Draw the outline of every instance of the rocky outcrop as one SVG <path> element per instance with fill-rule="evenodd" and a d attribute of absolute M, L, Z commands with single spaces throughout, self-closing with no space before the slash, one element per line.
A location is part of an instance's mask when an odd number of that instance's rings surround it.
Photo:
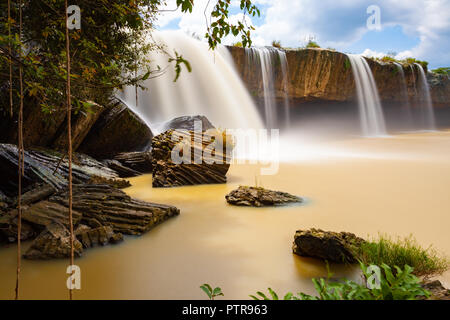
<path fill-rule="evenodd" d="M 78 151 L 89 155 L 97 159 L 111 159 L 119 153 L 123 152 L 140 151 L 144 150 L 151 144 L 152 132 L 144 122 L 134 113 L 119 101 L 117 103 L 101 114 L 99 118 L 95 123 L 79 147 Z"/>
<path fill-rule="evenodd" d="M 47 226 L 45 230 L 35 239 L 30 247 L 24 255 L 24 258 L 33 260 L 40 259 L 65 258 L 70 257 L 71 248 L 70 233 L 65 226 L 57 222 L 53 222 Z M 74 256 L 77 257 L 81 256 L 83 249 L 82 244 L 76 239 L 74 239 Z"/>
<path fill-rule="evenodd" d="M 350 63 L 346 54 L 332 50 L 316 48 L 294 49 L 285 50 L 288 66 L 288 81 L 285 83 L 279 59 L 273 62 L 275 97 L 283 100 L 285 93 L 285 85 L 290 99 L 297 104 L 316 100 L 333 102 L 352 101 L 356 100 L 355 93 L 355 84 Z M 391 62 L 384 63 L 370 58 L 366 58 L 375 78 L 381 100 L 385 102 L 404 102 L 404 97 L 400 93 L 403 85 L 396 65 Z M 228 47 L 234 60 L 237 69 L 249 91 L 257 99 L 263 99 L 263 86 L 260 66 L 256 63 L 249 64 L 244 48 L 236 47 Z M 429 73 L 429 81 L 434 107 L 450 107 L 450 79 L 446 76 L 433 75 Z M 418 70 L 415 65 L 403 67 L 406 80 L 408 94 L 410 102 L 417 99 L 417 88 Z M 440 78 L 439 85 L 430 78 Z"/>
<path fill-rule="evenodd" d="M 94 228 L 101 226 L 106 226 L 111 227 L 114 232 L 119 232 L 124 234 L 139 235 L 148 231 L 157 225 L 171 217 L 175 216 L 179 214 L 179 209 L 173 206 L 145 202 L 133 199 L 120 190 L 107 185 L 88 185 L 86 184 L 73 186 L 73 210 L 83 213 L 80 222 Z M 52 195 L 49 201 L 68 207 L 68 197 L 66 192 Z"/>
<path fill-rule="evenodd" d="M 339 232 L 341 233 L 319 230 L 321 229 L 310 229 L 308 230 L 298 230 L 294 236 L 293 253 L 305 257 L 311 257 L 337 263 L 353 263 L 357 262 L 357 258 L 355 254 L 355 249 L 362 243 L 366 241 L 351 233 L 345 232 Z"/>
<path fill-rule="evenodd" d="M 128 168 L 138 173 L 137 175 L 145 173 L 151 173 L 153 168 L 152 164 L 151 151 L 144 151 L 142 152 L 134 152 L 120 153 L 114 157 L 114 160 L 119 162 L 123 166 Z"/>
<path fill-rule="evenodd" d="M 22 187 L 25 192 L 34 187 L 36 183 L 43 183 L 48 185 L 57 190 L 63 189 L 67 185 L 68 169 L 68 161 L 64 155 L 55 151 L 40 149 L 30 149 L 24 151 L 24 174 L 22 180 Z M 80 154 L 74 154 L 73 159 L 73 183 L 85 183 L 96 177 L 100 177 L 107 181 L 113 182 L 118 178 L 118 174 L 101 163 L 87 156 Z M 17 177 L 18 150 L 15 145 L 7 144 L 0 144 L 0 175 L 3 180 L 0 186 L 0 190 L 9 197 L 16 196 L 18 176 Z"/>
<path fill-rule="evenodd" d="M 239 186 L 238 189 L 235 189 L 225 196 L 226 201 L 230 204 L 234 205 L 243 206 L 252 206 L 256 207 L 269 206 L 284 205 L 290 203 L 299 203 L 303 201 L 300 197 L 284 192 L 270 190 L 259 187 Z"/>
<path fill-rule="evenodd" d="M 153 187 L 171 187 L 187 185 L 225 183 L 226 181 L 226 174 L 230 165 L 232 146 L 231 137 L 225 135 L 225 133 L 218 130 L 210 130 L 202 133 L 190 131 L 173 130 L 169 130 L 153 138 L 152 143 Z M 176 159 L 172 159 L 175 155 Z"/>
<path fill-rule="evenodd" d="M 195 129 L 194 123 L 195 125 L 196 121 L 201 127 L 200 131 L 205 131 L 209 129 L 213 129 L 215 128 L 209 120 L 205 116 L 199 115 L 193 116 L 183 116 L 175 118 L 165 123 L 159 128 L 160 132 L 164 132 L 170 130 L 185 130 L 194 131 Z"/>

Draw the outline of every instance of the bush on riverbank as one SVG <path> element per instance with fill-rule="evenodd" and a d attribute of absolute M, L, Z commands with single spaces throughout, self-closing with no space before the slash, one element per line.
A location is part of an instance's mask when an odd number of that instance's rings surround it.
<path fill-rule="evenodd" d="M 433 247 L 424 248 L 419 245 L 415 239 L 411 236 L 404 238 L 393 239 L 385 234 L 380 234 L 378 239 L 365 242 L 358 247 L 356 254 L 361 262 L 367 265 L 372 264 L 378 265 L 385 264 L 391 267 L 397 266 L 403 268 L 408 265 L 414 268 L 413 273 L 418 276 L 428 276 L 440 274 L 447 270 L 449 266 L 448 259 L 441 257 Z"/>

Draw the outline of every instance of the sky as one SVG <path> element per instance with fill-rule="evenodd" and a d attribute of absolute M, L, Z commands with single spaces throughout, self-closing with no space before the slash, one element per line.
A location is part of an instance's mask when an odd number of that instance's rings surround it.
<path fill-rule="evenodd" d="M 450 66 L 450 0 L 300 0 L 252 0 L 261 10 L 261 17 L 245 17 L 255 28 L 252 34 L 253 45 L 259 46 L 270 45 L 273 40 L 280 41 L 282 46 L 294 48 L 304 46 L 308 39 L 314 39 L 322 48 L 333 48 L 341 52 L 361 54 L 368 56 L 381 56 L 394 52 L 397 59 L 409 57 L 428 61 L 431 69 L 439 67 Z M 189 14 L 182 14 L 179 10 L 162 12 L 157 23 L 157 28 L 161 30 L 181 30 L 189 34 L 205 35 L 206 29 L 205 12 L 211 12 L 213 1 L 203 0 L 194 0 L 194 11 Z M 243 18 L 239 8 L 239 0 L 232 0 L 230 19 L 236 21 Z M 175 0 L 168 0 L 164 9 L 176 9 Z M 230 36 L 223 40 L 225 44 L 231 44 L 240 40 Z"/>

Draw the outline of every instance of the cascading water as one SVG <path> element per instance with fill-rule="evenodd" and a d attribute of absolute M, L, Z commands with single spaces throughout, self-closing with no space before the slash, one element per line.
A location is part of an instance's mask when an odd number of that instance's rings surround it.
<path fill-rule="evenodd" d="M 150 57 L 154 70 L 158 65 L 162 68 L 167 67 L 161 76 L 146 80 L 143 85 L 147 90 L 138 89 L 138 97 L 139 105 L 136 107 L 136 96 L 134 87 L 126 87 L 120 95 L 121 100 L 125 102 L 131 109 L 141 116 L 146 123 L 158 134 L 158 124 L 178 116 L 191 115 L 205 115 L 216 127 L 229 128 L 263 128 L 263 124 L 258 111 L 239 76 L 235 70 L 229 52 L 225 49 L 221 49 L 211 52 L 206 44 L 190 37 L 181 32 L 171 31 L 153 33 L 153 38 L 158 44 L 162 44 L 167 52 L 173 55 L 175 51 L 187 59 L 192 67 L 191 74 L 184 68 L 177 81 L 174 83 L 175 73 L 173 64 L 168 63 L 168 56 L 158 52 L 152 52 Z"/>
<path fill-rule="evenodd" d="M 281 50 L 277 50 L 280 58 L 282 72 L 283 78 L 283 87 L 284 91 L 283 95 L 284 99 L 285 119 L 285 124 L 288 129 L 290 126 L 290 107 L 288 93 L 288 87 L 289 79 L 288 66 L 286 54 L 285 52 Z"/>
<path fill-rule="evenodd" d="M 276 107 L 276 98 L 274 80 L 275 76 L 274 63 L 275 59 L 279 59 L 281 67 L 284 96 L 284 106 L 286 117 L 286 121 L 289 121 L 289 101 L 287 93 L 288 75 L 288 66 L 285 52 L 273 47 L 254 47 L 246 49 L 247 63 L 252 70 L 256 63 L 260 65 L 263 88 L 264 106 L 265 119 L 267 128 L 274 128 L 278 126 L 278 119 L 277 117 L 278 113 Z"/>
<path fill-rule="evenodd" d="M 403 67 L 400 63 L 394 62 L 396 66 L 401 79 L 400 86 L 401 96 L 402 102 L 403 100 L 402 108 L 404 112 L 405 116 L 406 124 L 410 127 L 414 126 L 413 125 L 413 120 L 412 116 L 411 105 L 409 101 L 409 99 L 406 81 L 405 75 Z"/>
<path fill-rule="evenodd" d="M 347 54 L 350 61 L 355 81 L 358 102 L 360 115 L 360 119 L 363 133 L 366 136 L 379 136 L 386 135 L 386 131 L 385 122 L 376 84 L 370 68 L 364 57 L 357 55 Z"/>
<path fill-rule="evenodd" d="M 421 104 L 420 108 L 421 112 L 421 118 L 422 124 L 424 129 L 429 130 L 436 130 L 434 111 L 431 98 L 430 91 L 426 75 L 421 64 L 415 63 L 419 71 L 419 82 L 420 94 L 419 103 Z"/>

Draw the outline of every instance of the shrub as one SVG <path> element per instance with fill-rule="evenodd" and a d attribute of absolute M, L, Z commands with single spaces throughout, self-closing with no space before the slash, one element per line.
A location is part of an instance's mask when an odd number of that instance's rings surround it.
<path fill-rule="evenodd" d="M 432 70 L 433 73 L 445 75 L 450 76 L 450 67 L 442 67 L 440 68 L 439 68 Z"/>
<path fill-rule="evenodd" d="M 357 255 L 361 262 L 368 264 L 373 264 L 378 265 L 385 264 L 391 267 L 397 266 L 404 269 L 407 264 L 414 268 L 414 274 L 418 276 L 428 276 L 442 273 L 448 269 L 448 259 L 440 257 L 436 251 L 431 246 L 426 249 L 422 248 L 412 236 L 407 237 L 402 239 L 398 238 L 394 240 L 388 236 L 380 234 L 377 240 L 368 241 L 362 244 L 357 250 Z"/>
<path fill-rule="evenodd" d="M 273 39 L 272 44 L 273 47 L 281 49 L 282 48 L 281 43 L 282 42 L 274 40 Z"/>
<path fill-rule="evenodd" d="M 314 40 L 309 40 L 307 44 L 306 43 L 306 48 L 320 48 L 320 47 L 317 42 L 313 41 Z"/>
<path fill-rule="evenodd" d="M 313 279 L 314 286 L 318 295 L 314 296 L 300 292 L 296 295 L 290 292 L 283 296 L 283 300 L 415 300 L 422 297 L 429 297 L 431 294 L 420 285 L 420 279 L 413 274 L 413 268 L 407 265 L 403 268 L 395 267 L 395 274 L 388 265 L 382 263 L 381 268 L 374 266 L 370 266 L 370 269 L 362 263 L 360 265 L 366 284 L 373 276 L 371 270 L 378 268 L 379 284 L 363 285 L 349 280 L 345 280 L 338 282 L 330 282 L 330 272 L 327 279 Z M 278 295 L 270 288 L 268 288 L 271 299 L 265 294 L 259 291 L 254 295 L 249 296 L 256 300 L 279 300 Z"/>

